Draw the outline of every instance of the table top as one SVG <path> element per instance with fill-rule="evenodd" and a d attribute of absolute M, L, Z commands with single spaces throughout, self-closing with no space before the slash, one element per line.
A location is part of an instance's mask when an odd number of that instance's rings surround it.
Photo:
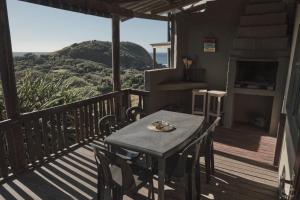
<path fill-rule="evenodd" d="M 129 149 L 131 150 L 149 154 L 158 157 L 167 157 L 171 155 L 175 152 L 182 148 L 189 143 L 193 135 L 199 131 L 202 125 L 204 120 L 204 116 L 199 116 L 188 114 L 167 111 L 161 110 L 137 121 L 115 132 L 105 139 L 105 143 L 118 146 Z M 156 132 L 147 128 L 151 123 L 159 120 L 163 120 L 168 122 L 176 127 L 176 130 L 169 132 Z"/>

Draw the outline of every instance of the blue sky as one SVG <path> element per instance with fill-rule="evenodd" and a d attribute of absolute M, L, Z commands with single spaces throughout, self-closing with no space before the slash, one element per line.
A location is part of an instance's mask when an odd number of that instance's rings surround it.
<path fill-rule="evenodd" d="M 89 40 L 96 40 L 111 41 L 111 20 L 109 19 L 56 9 L 13 0 L 7 0 L 13 51 L 18 52 L 49 52 L 57 50 L 74 43 Z M 151 48 L 149 44 L 159 42 L 163 42 L 167 40 L 167 27 L 166 22 L 154 21 L 155 20 L 132 19 L 125 22 L 121 23 L 121 41 L 129 41 L 137 43 L 143 46 L 150 52 Z"/>

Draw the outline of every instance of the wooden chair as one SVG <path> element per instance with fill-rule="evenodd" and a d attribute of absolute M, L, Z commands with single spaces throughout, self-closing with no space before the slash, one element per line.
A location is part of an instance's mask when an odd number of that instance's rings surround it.
<path fill-rule="evenodd" d="M 153 176 L 150 170 L 142 169 L 143 168 L 136 169 L 138 168 L 133 169 L 126 161 L 117 155 L 110 152 L 97 146 L 92 144 L 95 156 L 97 167 L 98 172 L 97 197 L 98 200 L 122 200 L 124 195 L 133 196 L 137 194 L 138 190 L 142 187 L 147 185 L 149 186 L 148 193 L 148 198 L 152 200 L 154 195 L 153 186 Z"/>
<path fill-rule="evenodd" d="M 104 138 L 108 136 L 117 130 L 118 128 L 116 117 L 117 116 L 112 115 L 108 115 L 103 117 L 99 120 L 98 126 L 100 130 L 101 134 L 102 137 Z"/>
<path fill-rule="evenodd" d="M 204 157 L 205 161 L 205 165 L 206 181 L 208 183 L 210 182 L 211 176 L 214 172 L 215 168 L 214 167 L 214 157 L 213 138 L 213 134 L 220 121 L 221 117 L 217 117 L 214 122 L 210 125 L 206 125 L 206 127 L 208 127 L 200 137 L 202 137 L 203 138 L 202 143 L 199 154 L 199 159 L 200 161 L 200 157 Z M 196 172 L 195 179 L 197 195 L 197 199 L 200 200 L 201 190 L 200 175 L 201 177 L 200 167 L 200 162 L 198 162 L 198 164 L 196 168 Z"/>
<path fill-rule="evenodd" d="M 206 182 L 209 183 L 211 178 L 211 175 L 214 174 L 214 157 L 213 138 L 213 134 L 220 121 L 221 117 L 217 117 L 213 123 L 208 127 L 204 134 L 205 134 L 205 138 L 204 138 L 202 147 L 200 150 L 200 157 L 204 157 L 205 161 L 206 178 Z"/>
<path fill-rule="evenodd" d="M 196 172 L 199 166 L 199 155 L 201 146 L 205 137 L 205 136 L 201 135 L 201 136 L 197 138 L 189 144 L 178 154 L 174 156 L 167 160 L 167 167 L 166 171 L 167 177 L 168 182 L 171 181 L 175 182 L 175 187 L 179 187 L 184 188 L 185 194 L 185 200 L 192 200 L 196 199 L 197 192 L 196 185 Z"/>
<path fill-rule="evenodd" d="M 113 115 L 109 115 L 105 116 L 99 120 L 99 126 L 101 133 L 102 137 L 106 137 L 110 135 L 118 129 L 118 124 L 115 116 Z M 117 154 L 124 159 L 128 160 L 132 160 L 132 161 L 140 156 L 140 153 L 122 148 L 119 148 L 114 146 L 110 146 L 109 149 L 112 152 L 116 154 Z"/>
<path fill-rule="evenodd" d="M 138 117 L 141 118 L 143 117 L 143 110 L 142 108 L 138 106 L 133 106 L 135 107 L 131 107 L 126 110 L 126 118 L 128 122 L 129 123 L 130 123 L 134 122 L 138 120 Z"/>

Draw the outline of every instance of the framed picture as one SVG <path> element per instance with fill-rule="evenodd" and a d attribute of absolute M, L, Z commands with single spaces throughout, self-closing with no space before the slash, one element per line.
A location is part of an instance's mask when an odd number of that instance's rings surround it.
<path fill-rule="evenodd" d="M 215 53 L 216 51 L 216 38 L 212 37 L 208 37 L 204 38 L 204 52 L 207 53 Z"/>

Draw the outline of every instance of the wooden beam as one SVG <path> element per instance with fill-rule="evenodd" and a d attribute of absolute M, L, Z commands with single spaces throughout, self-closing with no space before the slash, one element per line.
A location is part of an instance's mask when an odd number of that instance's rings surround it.
<path fill-rule="evenodd" d="M 125 7 L 134 11 L 134 15 L 133 17 L 129 17 L 123 18 L 120 20 L 123 22 L 130 19 L 134 17 L 139 18 L 150 19 L 155 20 L 166 21 L 170 21 L 170 18 L 167 16 L 153 15 L 149 14 L 145 14 L 145 12 L 151 11 L 151 10 L 153 6 L 156 8 L 157 8 L 157 5 L 161 5 L 161 0 L 155 0 L 151 1 L 145 1 L 145 3 L 141 4 L 137 3 L 136 5 Z"/>
<path fill-rule="evenodd" d="M 116 15 L 112 17 L 112 68 L 113 86 L 113 91 L 119 91 L 121 90 L 120 73 L 120 20 L 119 16 L 116 16 Z"/>
<path fill-rule="evenodd" d="M 180 2 L 173 3 L 169 5 L 160 7 L 160 8 L 155 9 L 151 11 L 151 14 L 157 14 L 169 11 L 175 9 L 180 9 L 185 6 L 186 6 L 195 2 L 197 2 L 200 0 L 184 0 L 182 1 L 178 1 Z"/>
<path fill-rule="evenodd" d="M 175 53 L 175 20 L 174 16 L 170 17 L 172 18 L 170 24 L 170 36 L 171 48 L 170 63 L 170 67 L 173 68 L 175 67 L 175 61 L 174 63 Z"/>
<path fill-rule="evenodd" d="M 83 0 L 51 0 L 53 1 L 45 0 L 18 0 L 20 1 L 52 7 L 56 8 L 61 9 L 77 12 L 104 17 L 110 17 L 113 15 L 118 15 L 124 17 L 126 18 L 124 19 L 135 18 L 151 19 L 153 20 L 168 21 L 169 19 L 168 17 L 164 16 L 146 14 L 137 12 L 132 12 L 134 11 L 124 8 L 123 8 L 115 4 L 111 4 L 103 1 L 91 0 L 87 1 Z"/>
<path fill-rule="evenodd" d="M 161 43 L 157 43 L 149 44 L 154 48 L 165 48 L 163 49 L 171 48 L 171 43 L 169 42 L 159 42 Z"/>
<path fill-rule="evenodd" d="M 110 13 L 103 7 L 98 4 L 93 6 L 94 5 L 90 3 L 88 4 L 84 1 L 86 0 L 75 0 L 71 1 L 67 0 L 51 0 L 53 1 L 47 0 L 18 0 L 24 2 L 41 5 L 49 7 L 71 11 L 76 12 L 92 15 L 104 17 L 109 18 L 111 17 Z M 86 1 L 89 2 L 91 1 Z"/>
<path fill-rule="evenodd" d="M 146 0 L 148 1 L 139 2 L 133 3 L 135 4 L 126 5 L 125 8 L 130 9 L 136 11 L 143 9 L 145 9 L 147 7 L 151 6 L 155 4 L 160 4 L 158 5 L 165 4 L 160 1 L 162 0 Z"/>
<path fill-rule="evenodd" d="M 127 17 L 132 17 L 134 13 L 130 10 L 123 8 L 119 7 L 118 5 L 109 3 L 104 1 L 92 0 L 51 0 L 53 1 L 45 0 L 19 0 L 21 1 L 38 4 L 67 10 L 72 10 L 75 8 L 79 8 L 77 12 L 82 12 L 88 14 L 88 11 L 91 10 L 97 11 L 97 12 L 105 14 L 112 14 Z"/>
<path fill-rule="evenodd" d="M 7 117 L 9 119 L 17 120 L 20 115 L 18 102 L 14 68 L 12 50 L 10 33 L 8 17 L 7 10 L 6 0 L 0 0 L 0 63 L 0 69 L 2 84 L 3 91 Z M 26 164 L 25 161 L 24 138 L 23 137 L 20 126 L 15 125 L 12 129 L 7 129 L 7 136 L 9 155 L 9 160 L 12 167 L 14 171 L 19 171 L 24 168 Z"/>
<path fill-rule="evenodd" d="M 133 16 L 133 18 L 137 18 L 148 19 L 156 20 L 165 21 L 169 21 L 170 19 L 169 17 L 165 16 L 155 15 L 140 13 L 134 13 Z"/>
<path fill-rule="evenodd" d="M 193 6 L 187 9 L 183 10 L 183 12 L 186 12 L 191 13 L 199 11 L 205 9 L 206 5 L 207 4 L 200 4 L 202 5 L 194 6 Z"/>
<path fill-rule="evenodd" d="M 167 25 L 167 36 L 168 42 L 172 43 L 171 42 L 171 22 L 168 22 Z M 171 65 L 171 50 L 172 49 L 168 48 L 168 56 L 167 54 L 168 58 L 167 57 L 168 61 L 168 64 L 167 64 L 170 69 Z M 170 17 L 170 14 L 169 15 Z"/>
<path fill-rule="evenodd" d="M 143 0 L 114 0 L 111 2 L 119 4 L 124 3 L 129 3 L 136 2 L 140 2 Z"/>
<path fill-rule="evenodd" d="M 156 48 L 153 48 L 153 67 L 155 70 L 156 66 Z"/>

